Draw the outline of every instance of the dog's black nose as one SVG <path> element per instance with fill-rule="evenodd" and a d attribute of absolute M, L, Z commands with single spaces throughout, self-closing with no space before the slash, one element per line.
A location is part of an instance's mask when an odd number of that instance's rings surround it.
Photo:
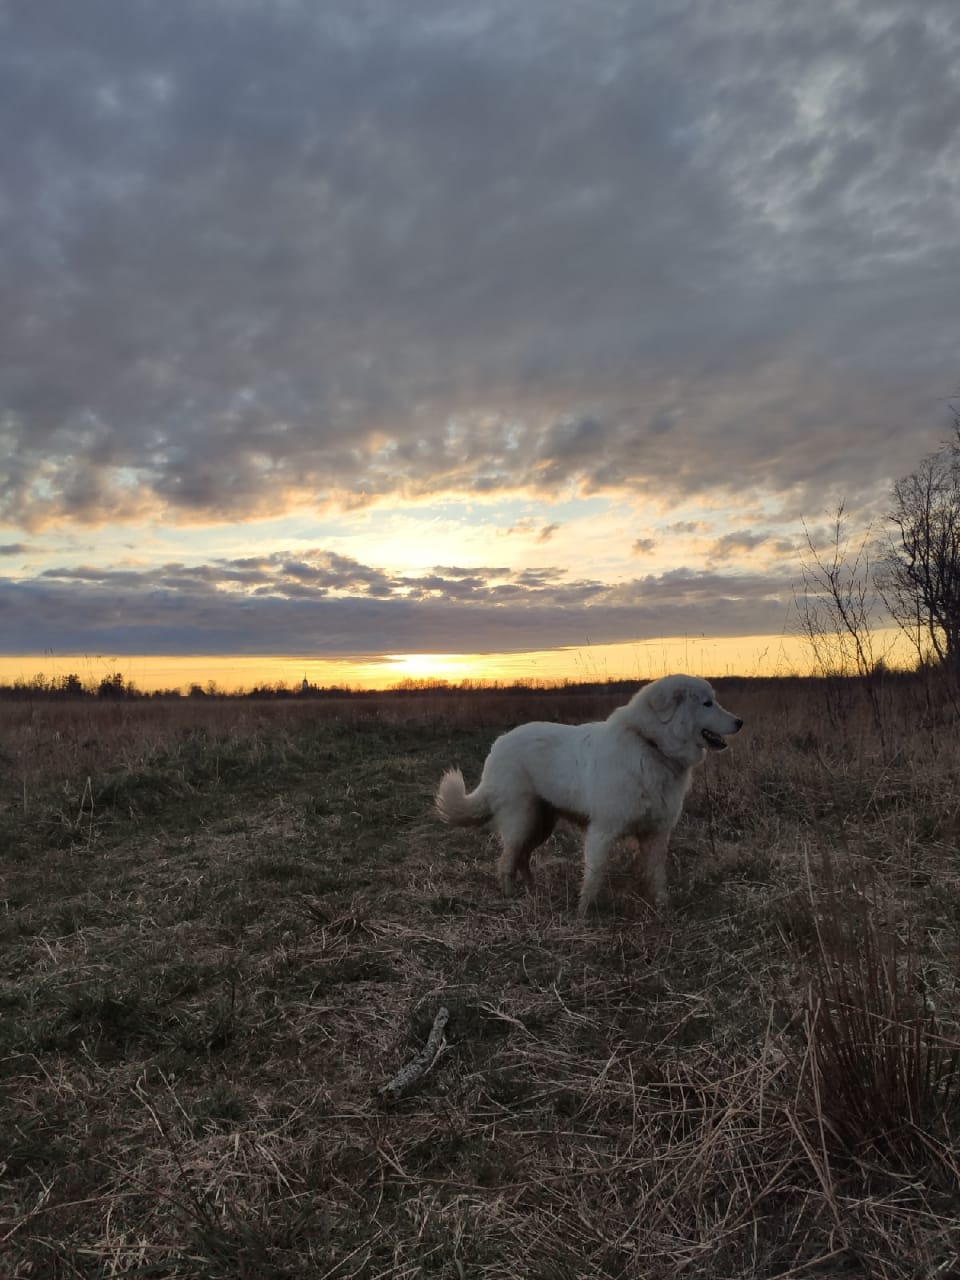
<path fill-rule="evenodd" d="M 741 718 L 736 718 L 735 724 L 735 728 L 734 732 L 738 732 L 742 727 L 744 722 Z"/>

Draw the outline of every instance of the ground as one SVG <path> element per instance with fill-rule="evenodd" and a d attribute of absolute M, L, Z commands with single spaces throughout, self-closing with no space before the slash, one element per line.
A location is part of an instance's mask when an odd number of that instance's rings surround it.
<path fill-rule="evenodd" d="M 535 1277 L 541 1279 L 864 1276 L 940 1280 L 960 1276 L 960 1060 L 957 1055 L 960 783 L 955 704 L 917 681 L 898 680 L 872 704 L 854 685 L 819 681 L 719 682 L 720 700 L 747 721 L 742 734 L 700 771 L 672 845 L 670 907 L 656 914 L 634 893 L 624 865 L 595 919 L 578 921 L 579 834 L 563 829 L 535 858 L 537 892 L 504 901 L 495 889 L 495 844 L 486 830 L 447 830 L 433 819 L 430 799 L 443 768 L 459 764 L 472 786 L 495 733 L 524 719 L 602 717 L 624 694 L 482 692 L 337 701 L 11 702 L 0 707 L 0 1134 L 0 1242 L 12 1277 L 159 1277 L 168 1280 Z M 437 1056 L 416 1066 L 406 1092 L 385 1087 L 424 1050 L 439 1010 L 448 1011 Z"/>

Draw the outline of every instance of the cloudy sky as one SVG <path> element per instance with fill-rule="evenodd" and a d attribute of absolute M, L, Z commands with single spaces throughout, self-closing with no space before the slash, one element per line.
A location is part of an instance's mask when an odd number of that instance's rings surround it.
<path fill-rule="evenodd" d="M 729 641 L 788 634 L 805 524 L 818 532 L 841 499 L 856 523 L 882 519 L 891 484 L 949 433 L 949 399 L 960 383 L 960 5 L 946 0 L 370 0 L 47 0 L 0 6 L 0 650 L 7 655 L 264 655 L 381 660 L 414 672 L 416 654 L 591 652 L 615 642 L 635 654 L 672 636 Z"/>

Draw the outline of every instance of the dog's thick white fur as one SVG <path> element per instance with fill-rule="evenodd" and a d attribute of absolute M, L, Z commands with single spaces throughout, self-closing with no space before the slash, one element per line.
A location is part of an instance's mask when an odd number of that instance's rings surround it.
<path fill-rule="evenodd" d="M 511 894 L 518 876 L 529 888 L 534 883 L 529 861 L 533 851 L 549 837 L 559 816 L 585 826 L 584 872 L 579 904 L 581 915 L 593 904 L 602 885 L 612 847 L 623 836 L 635 840 L 652 901 L 662 903 L 666 892 L 666 856 L 669 837 L 680 815 L 693 770 L 710 750 L 725 749 L 724 736 L 739 732 L 742 721 L 718 705 L 711 685 L 701 678 L 673 674 L 646 685 L 604 721 L 573 726 L 547 722 L 526 723 L 497 738 L 487 756 L 478 788 L 468 795 L 460 769 L 451 769 L 443 775 L 434 801 L 440 818 L 451 825 L 472 826 L 492 821 L 503 845 L 497 871 L 503 893 Z"/>

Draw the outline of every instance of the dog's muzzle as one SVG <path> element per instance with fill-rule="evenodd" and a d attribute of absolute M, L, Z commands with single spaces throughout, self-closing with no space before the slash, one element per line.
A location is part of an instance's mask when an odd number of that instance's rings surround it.
<path fill-rule="evenodd" d="M 728 744 L 722 736 L 705 728 L 701 730 L 701 735 L 709 748 L 715 751 L 725 750 Z"/>

